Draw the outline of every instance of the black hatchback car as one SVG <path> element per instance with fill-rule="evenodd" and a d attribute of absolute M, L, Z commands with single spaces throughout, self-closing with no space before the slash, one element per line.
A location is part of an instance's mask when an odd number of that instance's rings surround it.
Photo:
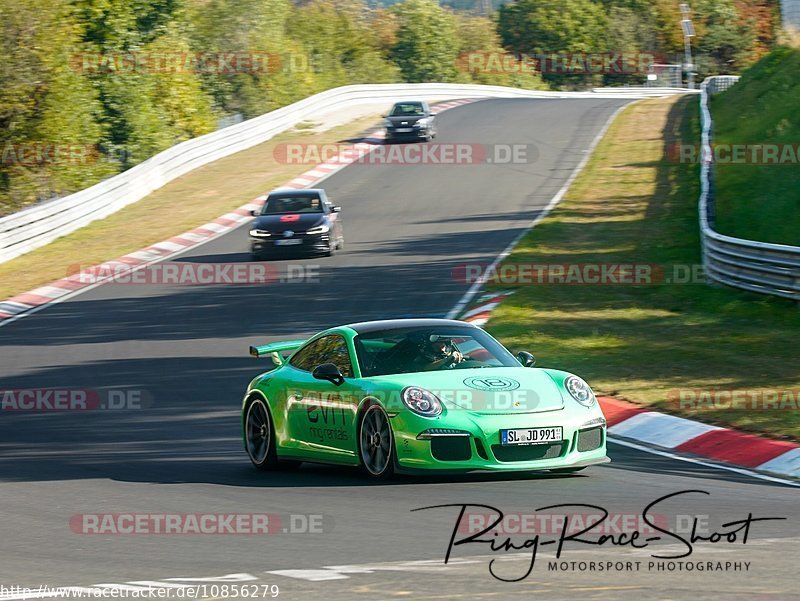
<path fill-rule="evenodd" d="M 384 125 L 387 141 L 402 140 L 422 140 L 429 141 L 436 136 L 436 130 L 435 113 L 431 112 L 427 103 L 423 101 L 401 101 L 394 104 L 390 111 L 385 117 Z"/>
<path fill-rule="evenodd" d="M 343 246 L 344 241 L 340 215 L 341 208 L 332 204 L 328 199 L 323 189 L 280 189 L 270 193 L 261 209 L 252 213 L 256 218 L 250 229 L 251 250 L 256 259 L 281 253 L 298 253 L 332 255 Z"/>

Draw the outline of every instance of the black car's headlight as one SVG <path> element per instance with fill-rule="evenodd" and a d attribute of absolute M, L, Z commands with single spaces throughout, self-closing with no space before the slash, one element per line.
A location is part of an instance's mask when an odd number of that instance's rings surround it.
<path fill-rule="evenodd" d="M 253 237 L 261 238 L 270 237 L 271 235 L 269 231 L 258 229 L 251 229 L 249 233 L 250 236 Z"/>
<path fill-rule="evenodd" d="M 331 229 L 327 224 L 322 224 L 311 228 L 306 231 L 306 234 L 314 235 L 315 234 L 322 234 L 326 233 Z"/>
<path fill-rule="evenodd" d="M 404 403 L 412 412 L 425 417 L 434 417 L 442 414 L 442 406 L 441 402 L 436 395 L 429 391 L 422 388 L 413 387 L 406 387 L 402 392 L 402 399 Z"/>
<path fill-rule="evenodd" d="M 569 376 L 564 383 L 565 388 L 576 401 L 582 405 L 589 407 L 593 405 L 596 401 L 594 393 L 588 384 L 583 380 L 576 376 Z"/>
<path fill-rule="evenodd" d="M 393 127 L 393 124 L 391 120 L 387 119 L 385 119 L 384 122 L 384 126 L 389 128 Z"/>

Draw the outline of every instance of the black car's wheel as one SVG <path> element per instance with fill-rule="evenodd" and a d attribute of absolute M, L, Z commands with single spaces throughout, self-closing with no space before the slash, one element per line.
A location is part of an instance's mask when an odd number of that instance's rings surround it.
<path fill-rule="evenodd" d="M 300 465 L 299 461 L 279 461 L 276 454 L 274 429 L 270 413 L 264 401 L 260 398 L 253 398 L 247 406 L 245 416 L 245 446 L 249 457 L 254 466 L 261 470 L 290 469 Z"/>
<path fill-rule="evenodd" d="M 381 480 L 387 479 L 394 474 L 394 440 L 388 416 L 381 406 L 377 404 L 372 404 L 363 412 L 359 421 L 358 436 L 360 461 L 364 472 L 372 479 Z"/>

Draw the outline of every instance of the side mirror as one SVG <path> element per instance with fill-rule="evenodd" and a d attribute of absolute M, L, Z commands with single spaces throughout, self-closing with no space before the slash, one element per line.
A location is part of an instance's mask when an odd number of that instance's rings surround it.
<path fill-rule="evenodd" d="M 520 351 L 516 356 L 521 365 L 525 367 L 531 367 L 535 365 L 535 357 L 530 353 L 526 351 Z"/>
<path fill-rule="evenodd" d="M 341 212 L 341 207 L 335 205 L 331 207 L 331 211 L 335 213 Z"/>
<path fill-rule="evenodd" d="M 258 215 L 257 211 L 255 210 L 250 210 L 250 215 L 255 217 L 256 216 Z"/>
<path fill-rule="evenodd" d="M 433 112 L 432 112 L 430 113 L 429 114 L 430 117 L 434 117 L 438 114 Z"/>
<path fill-rule="evenodd" d="M 330 381 L 332 383 L 337 386 L 343 385 L 345 381 L 338 367 L 332 363 L 325 363 L 318 366 L 313 370 L 312 375 L 315 379 Z"/>

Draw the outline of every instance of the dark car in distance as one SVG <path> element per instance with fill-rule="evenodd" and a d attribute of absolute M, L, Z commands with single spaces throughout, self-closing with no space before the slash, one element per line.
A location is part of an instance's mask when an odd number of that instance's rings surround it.
<path fill-rule="evenodd" d="M 429 141 L 437 135 L 435 118 L 436 114 L 431 112 L 430 108 L 426 102 L 413 100 L 396 102 L 388 114 L 384 116 L 384 125 L 387 141 L 404 140 L 422 140 Z"/>
<path fill-rule="evenodd" d="M 270 193 L 261 209 L 251 213 L 256 217 L 249 232 L 253 257 L 259 259 L 272 255 L 291 253 L 333 255 L 335 251 L 342 248 L 344 241 L 340 214 L 341 208 L 332 204 L 328 199 L 323 189 L 279 189 Z"/>

